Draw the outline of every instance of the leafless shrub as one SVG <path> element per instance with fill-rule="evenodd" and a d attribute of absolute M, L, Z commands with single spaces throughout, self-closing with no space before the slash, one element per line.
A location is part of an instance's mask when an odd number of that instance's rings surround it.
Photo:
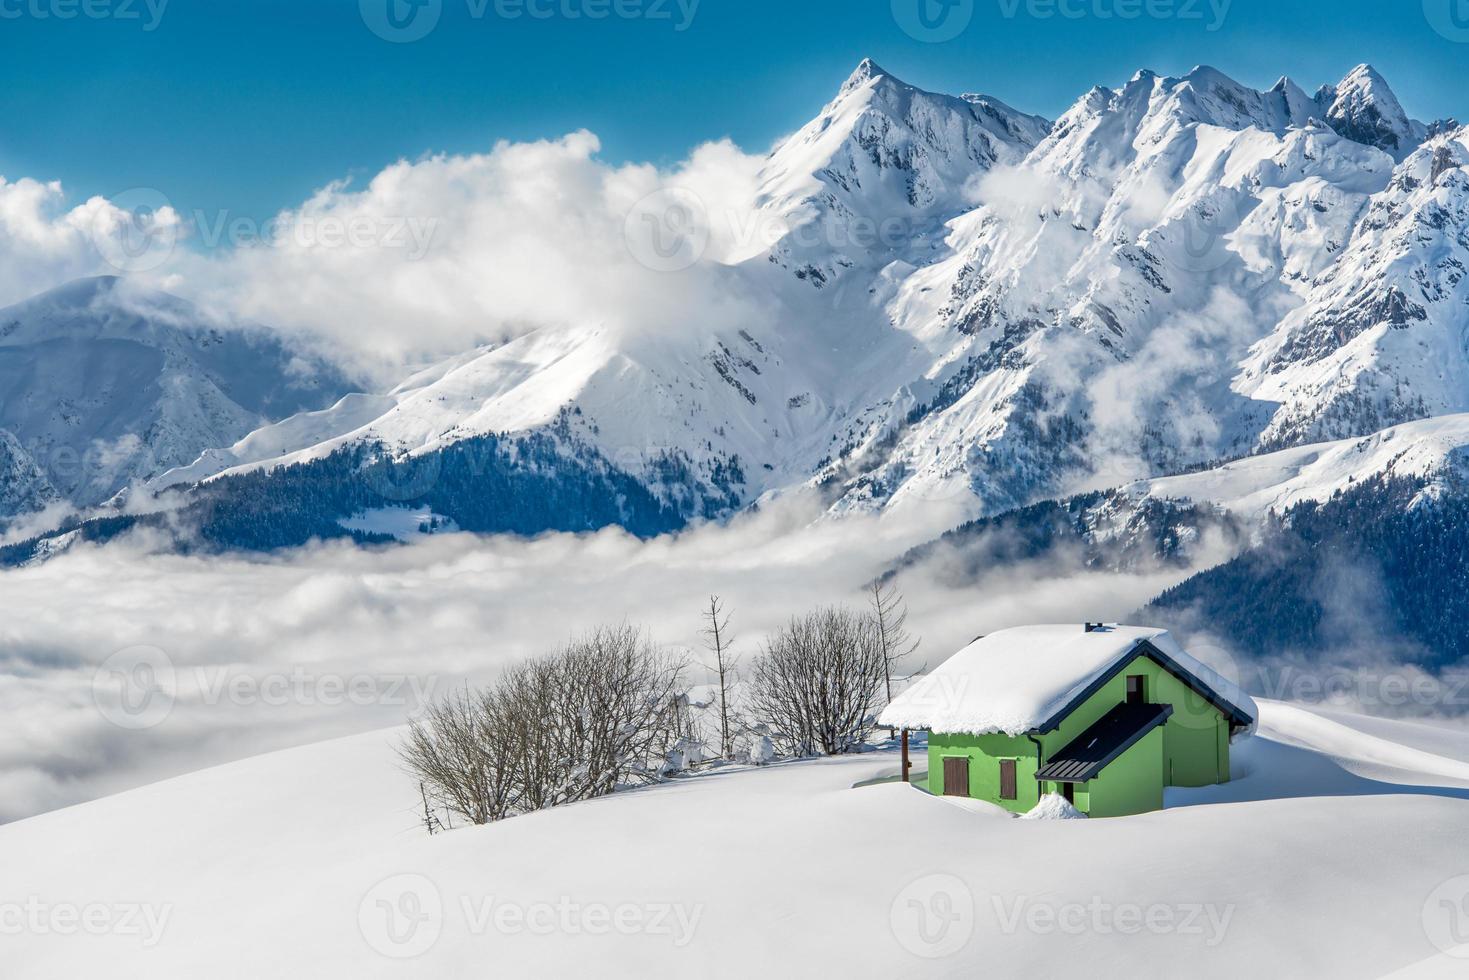
<path fill-rule="evenodd" d="M 549 657 L 519 665 L 484 692 L 461 691 L 429 707 L 424 717 L 413 722 L 400 752 L 403 763 L 431 800 L 467 821 L 482 824 L 511 815 L 605 795 L 622 786 L 659 779 L 684 722 L 679 689 L 682 662 L 660 651 L 645 634 L 625 626 L 598 629 L 569 643 Z"/>
<path fill-rule="evenodd" d="M 682 662 L 659 651 L 646 635 L 627 625 L 598 629 L 567 646 L 543 668 L 554 674 L 561 690 L 553 705 L 548 733 L 563 758 L 571 761 L 563 786 L 564 802 L 606 795 L 621 785 L 657 780 L 662 772 L 663 759 L 676 741 Z"/>
<path fill-rule="evenodd" d="M 473 824 L 483 824 L 506 817 L 516 796 L 510 751 L 499 731 L 491 726 L 485 698 L 465 688 L 428 707 L 422 717 L 411 722 L 407 739 L 399 753 L 409 773 L 419 780 L 427 811 L 430 796 L 439 806 Z"/>
<path fill-rule="evenodd" d="M 754 662 L 750 699 L 751 715 L 768 727 L 778 748 L 790 755 L 842 754 L 861 746 L 872 731 L 875 711 L 885 683 L 887 664 L 873 618 L 840 608 L 825 608 L 793 619 L 769 639 L 761 656 Z"/>

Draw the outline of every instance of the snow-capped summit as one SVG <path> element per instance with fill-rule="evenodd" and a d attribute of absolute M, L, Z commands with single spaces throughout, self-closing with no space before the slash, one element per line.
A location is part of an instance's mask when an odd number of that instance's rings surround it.
<path fill-rule="evenodd" d="M 1371 65 L 1363 64 L 1356 67 L 1336 85 L 1323 86 L 1315 100 L 1325 114 L 1325 119 L 1343 136 L 1384 150 L 1400 161 L 1418 147 L 1427 132 L 1427 126 L 1409 118 L 1387 82 Z"/>
<path fill-rule="evenodd" d="M 853 266 L 879 267 L 969 207 L 965 189 L 974 176 L 998 164 L 1017 164 L 1050 130 L 1046 119 L 1018 112 L 999 100 L 978 94 L 959 98 L 927 92 L 897 79 L 868 58 L 860 64 L 817 118 L 778 146 L 761 172 L 760 208 L 793 229 L 771 250 L 769 259 L 815 287 L 825 286 Z"/>

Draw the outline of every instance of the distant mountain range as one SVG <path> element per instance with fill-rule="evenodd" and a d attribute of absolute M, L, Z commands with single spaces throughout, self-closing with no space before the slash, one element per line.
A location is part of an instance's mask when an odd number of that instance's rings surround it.
<path fill-rule="evenodd" d="M 350 389 L 350 383 L 330 364 L 292 352 L 266 329 L 222 328 L 176 297 L 133 289 L 117 277 L 75 281 L 0 311 L 0 521 L 63 499 L 83 508 L 100 504 L 129 486 L 196 459 L 206 449 L 231 443 L 271 420 L 332 403 Z"/>
<path fill-rule="evenodd" d="M 357 391 L 329 365 L 293 354 L 267 331 L 211 328 L 183 301 L 99 279 L 67 285 L 0 313 L 0 521 L 60 501 L 90 508 L 131 487 L 134 512 L 161 489 L 185 489 L 212 546 L 263 547 L 348 532 L 340 522 L 385 506 L 425 506 L 467 531 L 574 529 L 617 523 L 647 534 L 733 513 L 775 493 L 820 493 L 832 514 L 917 510 L 941 502 L 978 519 L 1080 491 L 1220 466 L 1238 457 L 1372 434 L 1401 423 L 1469 411 L 1469 133 L 1452 121 L 1413 121 L 1380 75 L 1365 65 L 1312 96 L 1287 78 L 1260 92 L 1204 66 L 1176 79 L 1142 71 L 1118 88 L 1093 88 L 1054 123 L 986 96 L 925 93 L 864 60 L 821 114 L 771 152 L 761 172 L 760 220 L 784 232 L 710 270 L 732 294 L 759 297 L 766 315 L 745 325 L 707 327 L 694 309 L 684 331 L 578 324 L 543 328 L 498 347 L 468 351 L 380 393 Z"/>

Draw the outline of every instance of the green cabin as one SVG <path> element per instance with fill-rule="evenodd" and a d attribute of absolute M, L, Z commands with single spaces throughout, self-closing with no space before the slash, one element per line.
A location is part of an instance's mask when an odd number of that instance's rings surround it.
<path fill-rule="evenodd" d="M 1231 742 L 1253 728 L 1257 712 L 1253 701 L 1233 684 L 1186 653 L 1164 629 L 1088 624 L 1021 627 L 983 636 L 898 696 L 881 715 L 881 723 L 903 729 L 906 748 L 908 730 L 928 731 L 928 791 L 983 800 L 1017 813 L 1029 812 L 1048 794 L 1058 794 L 1089 817 L 1125 816 L 1161 809 L 1168 786 L 1196 787 L 1229 781 Z"/>

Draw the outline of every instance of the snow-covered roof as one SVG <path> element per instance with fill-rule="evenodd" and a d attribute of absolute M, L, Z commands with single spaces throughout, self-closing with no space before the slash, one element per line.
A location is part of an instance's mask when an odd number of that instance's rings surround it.
<path fill-rule="evenodd" d="M 950 733 L 1004 733 L 1014 735 L 1051 728 L 1085 696 L 1091 686 L 1130 660 L 1140 647 L 1161 656 L 1169 668 L 1245 725 L 1259 716 L 1253 701 L 1233 682 L 1189 655 L 1165 629 L 1133 626 L 1107 626 L 1088 632 L 1082 624 L 1017 627 L 982 636 L 900 694 L 880 715 L 880 724 Z"/>

